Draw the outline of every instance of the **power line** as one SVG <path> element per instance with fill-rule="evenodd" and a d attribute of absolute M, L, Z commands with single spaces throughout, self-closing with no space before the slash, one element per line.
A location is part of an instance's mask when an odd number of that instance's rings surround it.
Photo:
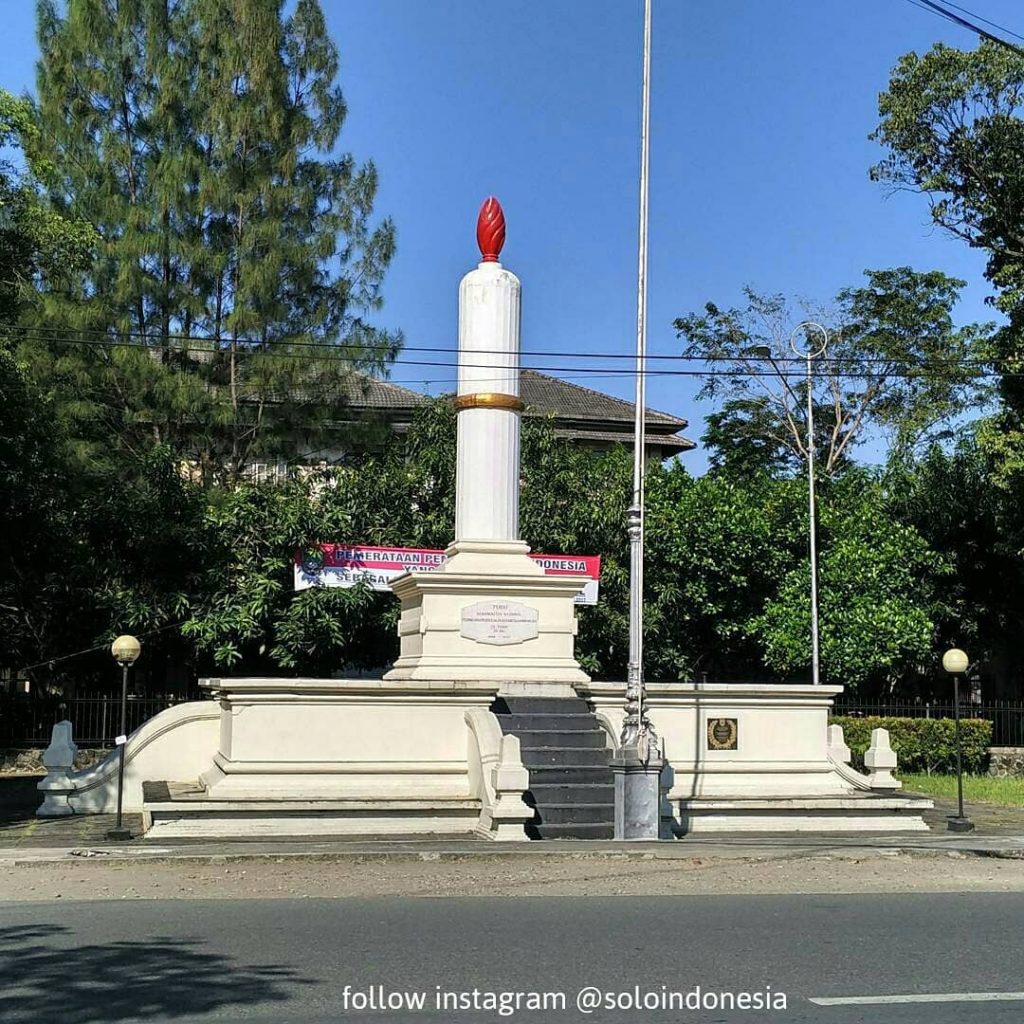
<path fill-rule="evenodd" d="M 986 369 L 987 364 L 904 365 L 872 370 L 867 362 L 857 369 L 852 361 L 848 369 L 815 364 L 811 375 L 820 380 L 876 380 L 880 377 L 907 380 L 919 380 L 958 370 L 969 371 L 971 380 L 1024 378 L 1024 371 Z M 344 388 L 344 381 L 299 382 L 285 387 L 266 382 L 242 380 L 232 388 L 229 383 L 219 382 L 202 387 L 202 378 L 195 378 L 204 393 L 222 397 L 227 402 L 233 397 L 260 395 L 267 404 L 287 400 L 300 400 L 306 405 Z M 736 366 L 730 369 L 684 369 L 650 368 L 640 371 L 648 378 L 730 378 L 779 379 L 802 378 L 806 373 L 793 365 L 782 369 L 760 369 Z M 528 370 L 555 375 L 565 382 L 632 379 L 636 369 L 598 367 L 587 368 L 541 365 L 523 367 Z M 453 373 L 440 377 L 430 375 L 398 380 L 379 379 L 379 383 L 411 386 L 428 385 L 455 387 L 455 377 Z M 403 367 L 455 370 L 455 365 L 428 361 L 404 361 Z M 78 390 L 87 394 L 107 393 L 112 389 L 98 384 L 76 385 Z M 476 384 L 501 383 L 506 377 L 475 377 Z M 184 379 L 193 377 L 190 371 L 180 368 L 171 371 Z M 462 364 L 474 369 L 493 369 L 491 364 Z M 358 405 L 358 396 L 342 396 L 349 405 Z"/>
<path fill-rule="evenodd" d="M 1002 32 L 1024 41 L 1024 36 L 977 14 L 958 4 L 952 2 L 952 0 L 944 0 L 948 7 L 952 7 L 975 18 L 980 21 L 993 27 Z"/>
<path fill-rule="evenodd" d="M 20 667 L 19 671 L 28 672 L 38 668 L 49 666 L 101 650 L 108 649 L 109 643 L 103 643 L 93 647 L 57 657 L 47 659 L 32 665 Z M 167 624 L 135 635 L 140 639 L 185 624 L 190 619 L 184 619 L 179 621 Z"/>
<path fill-rule="evenodd" d="M 121 348 L 153 353 L 161 352 L 162 345 L 117 340 L 110 337 L 106 332 L 68 327 L 38 327 L 18 325 L 9 329 L 24 335 L 57 344 L 92 346 L 100 349 Z M 753 353 L 740 355 L 696 355 L 684 353 L 647 355 L 645 359 L 680 362 L 737 361 L 743 360 L 798 364 L 803 367 L 804 359 L 790 354 Z M 551 350 L 524 350 L 521 354 L 525 357 L 635 361 L 635 355 L 620 353 L 604 353 Z M 338 344 L 329 342 L 280 341 L 280 346 L 335 352 L 340 361 L 348 351 L 377 352 L 377 346 L 359 343 Z M 447 354 L 457 359 L 457 350 L 451 346 L 407 345 L 398 350 L 398 355 L 409 353 Z M 245 342 L 251 349 L 243 348 L 241 353 L 262 357 L 293 359 L 297 354 L 278 350 L 260 350 L 256 342 Z M 890 357 L 840 356 L 835 359 L 865 362 L 891 362 Z M 216 340 L 197 336 L 175 335 L 170 337 L 171 342 L 194 341 L 212 343 Z M 166 348 L 170 352 L 199 355 L 200 351 L 183 346 Z M 478 349 L 473 352 L 480 355 L 505 354 L 502 350 Z M 965 365 L 971 363 L 986 365 L 993 361 L 989 359 L 962 360 Z M 209 354 L 227 354 L 229 348 L 208 349 Z M 120 336 L 142 338 L 139 334 L 119 332 Z M 439 362 L 433 365 L 457 366 L 457 361 L 449 363 Z"/>
<path fill-rule="evenodd" d="M 1024 376 L 1024 372 L 989 370 L 990 362 L 960 362 L 928 365 L 890 360 L 852 360 L 837 361 L 832 366 L 815 363 L 813 375 L 822 379 L 875 379 L 880 375 L 893 378 L 913 379 L 938 376 L 940 372 L 969 371 L 973 379 L 1012 377 Z M 645 377 L 678 378 L 738 377 L 745 376 L 758 378 L 801 377 L 806 373 L 787 359 L 783 369 L 758 369 L 751 366 L 735 365 L 728 369 L 714 368 L 648 368 L 641 371 Z M 268 382 L 243 379 L 234 385 L 234 394 L 262 393 L 270 400 L 289 395 L 325 395 L 344 386 L 344 380 L 297 382 L 285 387 Z M 580 367 L 542 364 L 523 366 L 524 370 L 559 375 L 559 379 L 615 379 L 632 378 L 637 372 L 636 368 Z M 430 376 L 411 378 L 406 381 L 372 378 L 382 384 L 455 384 L 454 372 L 443 377 Z M 404 360 L 400 366 L 456 371 L 457 364 L 426 360 Z M 226 399 L 233 393 L 230 382 L 217 381 L 206 384 L 204 391 L 222 393 Z M 695 361 L 714 364 L 724 362 L 739 364 L 740 360 L 725 356 L 694 357 Z M 179 367 L 169 371 L 183 379 L 194 379 L 200 386 L 204 382 L 190 370 Z M 492 363 L 463 363 L 464 368 L 481 370 L 495 369 Z M 477 384 L 496 382 L 506 378 L 496 376 L 492 378 L 474 378 Z M 82 390 L 100 391 L 105 389 L 95 384 Z"/>
<path fill-rule="evenodd" d="M 160 351 L 160 346 L 89 336 L 98 332 L 82 331 L 76 328 L 40 328 L 23 326 L 12 328 L 25 336 L 35 335 L 37 340 L 56 345 L 91 347 L 102 350 L 114 348 L 156 353 Z M 805 359 L 791 355 L 753 352 L 739 355 L 654 354 L 646 356 L 647 360 L 706 363 L 711 362 L 749 363 L 770 362 L 781 365 L 804 366 Z M 595 359 L 602 361 L 634 361 L 636 356 L 619 353 L 602 353 L 547 350 L 522 351 L 524 358 Z M 457 369 L 457 351 L 449 346 L 413 346 L 402 347 L 400 354 L 411 353 L 443 354 L 452 355 L 452 362 L 437 360 L 422 361 L 402 360 L 400 365 L 429 366 Z M 897 363 L 913 366 L 920 365 L 902 357 L 857 356 L 830 356 L 833 362 L 862 365 Z M 323 342 L 288 342 L 283 344 L 304 349 L 334 351 L 342 361 L 346 349 L 374 351 L 374 347 L 355 344 L 341 346 Z M 296 359 L 298 354 L 273 350 L 249 352 L 243 349 L 243 353 L 262 358 Z M 980 358 L 958 360 L 953 366 L 989 366 L 1009 359 Z M 606 367 L 565 367 L 573 372 L 588 373 L 594 370 L 605 373 Z M 477 355 L 506 354 L 496 350 L 474 350 Z M 172 352 L 188 354 L 195 351 L 183 347 L 168 349 Z M 635 371 L 633 367 L 610 372 L 632 375 Z M 524 369 L 557 370 L 561 367 L 526 367 Z M 490 364 L 462 363 L 466 366 L 487 368 Z M 172 367 L 175 371 L 192 372 L 180 367 Z M 195 338 L 191 340 L 213 340 Z"/>
<path fill-rule="evenodd" d="M 907 0 L 911 5 L 930 12 L 972 32 L 980 37 L 1011 50 L 1020 56 L 1024 57 L 1024 49 L 993 33 L 973 22 L 944 7 L 935 0 Z M 1024 38 L 1017 33 L 1007 30 L 970 12 L 965 8 L 954 5 L 958 9 L 991 25 L 1018 38 Z"/>

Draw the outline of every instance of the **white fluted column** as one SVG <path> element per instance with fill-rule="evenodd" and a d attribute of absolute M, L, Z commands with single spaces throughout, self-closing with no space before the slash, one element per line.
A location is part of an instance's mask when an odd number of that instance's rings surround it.
<path fill-rule="evenodd" d="M 519 397 L 520 282 L 516 276 L 494 261 L 482 263 L 463 278 L 460 288 L 457 451 L 455 541 L 510 541 L 519 539 L 520 402 Z"/>
<path fill-rule="evenodd" d="M 493 196 L 483 203 L 476 228 L 482 262 L 462 279 L 459 292 L 458 390 L 453 400 L 458 419 L 455 535 L 443 566 L 437 571 L 413 570 L 392 581 L 392 588 L 403 604 L 398 626 L 401 653 L 385 680 L 499 680 L 502 694 L 573 697 L 573 685 L 588 679 L 573 656 L 576 623 L 574 597 L 587 581 L 585 577 L 547 576 L 519 534 L 520 414 L 520 281 L 498 261 L 505 236 L 504 214 Z"/>

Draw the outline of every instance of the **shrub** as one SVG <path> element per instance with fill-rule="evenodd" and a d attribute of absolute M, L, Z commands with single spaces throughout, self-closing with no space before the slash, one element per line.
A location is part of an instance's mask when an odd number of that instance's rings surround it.
<path fill-rule="evenodd" d="M 871 731 L 876 728 L 888 729 L 892 747 L 897 754 L 899 771 L 908 773 L 949 774 L 956 772 L 955 721 L 943 718 L 860 717 L 836 716 L 829 722 L 842 726 L 846 743 L 851 751 L 853 765 L 863 771 L 863 757 L 870 744 Z M 961 733 L 963 770 L 968 773 L 980 774 L 986 769 L 993 723 L 982 719 L 961 719 Z"/>

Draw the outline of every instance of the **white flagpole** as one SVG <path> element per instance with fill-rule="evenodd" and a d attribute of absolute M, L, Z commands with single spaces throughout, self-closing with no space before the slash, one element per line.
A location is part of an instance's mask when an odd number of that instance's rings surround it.
<path fill-rule="evenodd" d="M 630 547 L 630 586 L 629 653 L 625 710 L 626 714 L 620 739 L 621 747 L 636 747 L 641 759 L 646 760 L 651 749 L 658 746 L 657 737 L 646 715 L 643 664 L 643 612 L 645 441 L 646 377 L 649 149 L 652 0 L 644 0 L 643 82 L 638 251 L 638 279 L 633 491 L 631 505 L 628 511 L 628 532 Z"/>

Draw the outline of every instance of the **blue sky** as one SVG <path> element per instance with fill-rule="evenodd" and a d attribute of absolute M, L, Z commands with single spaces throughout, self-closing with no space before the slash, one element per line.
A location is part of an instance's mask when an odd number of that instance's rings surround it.
<path fill-rule="evenodd" d="M 558 0 L 497 4 L 466 0 L 322 0 L 331 34 L 341 51 L 341 82 L 350 108 L 342 148 L 375 161 L 381 177 L 377 208 L 397 221 L 399 250 L 387 280 L 380 323 L 404 329 L 408 345 L 455 348 L 458 278 L 475 264 L 474 222 L 481 200 L 493 192 L 504 204 L 509 230 L 502 261 L 524 281 L 524 362 L 630 399 L 633 380 L 607 371 L 624 365 L 600 357 L 634 351 L 642 0 Z M 732 305 L 744 284 L 824 300 L 871 268 L 904 265 L 943 271 L 969 280 L 959 318 L 989 320 L 982 257 L 932 228 L 924 200 L 908 194 L 890 195 L 868 180 L 868 168 L 882 153 L 867 137 L 877 123 L 876 99 L 899 55 L 940 41 L 970 49 L 976 38 L 902 0 L 654 0 L 651 156 L 649 346 L 655 355 L 679 352 L 671 320 L 710 301 Z M 26 0 L 0 0 L 5 28 L 0 84 L 14 92 L 32 91 L 36 51 L 33 5 Z M 708 409 L 695 402 L 693 379 L 654 377 L 648 404 L 689 418 L 694 438 Z M 410 351 L 394 366 L 392 380 L 435 392 L 451 387 L 450 369 L 415 364 L 440 357 Z M 1020 0 L 972 0 L 975 13 L 1024 32 Z M 540 352 L 583 353 L 584 359 L 541 357 Z M 705 460 L 695 452 L 687 463 L 699 471 Z"/>

